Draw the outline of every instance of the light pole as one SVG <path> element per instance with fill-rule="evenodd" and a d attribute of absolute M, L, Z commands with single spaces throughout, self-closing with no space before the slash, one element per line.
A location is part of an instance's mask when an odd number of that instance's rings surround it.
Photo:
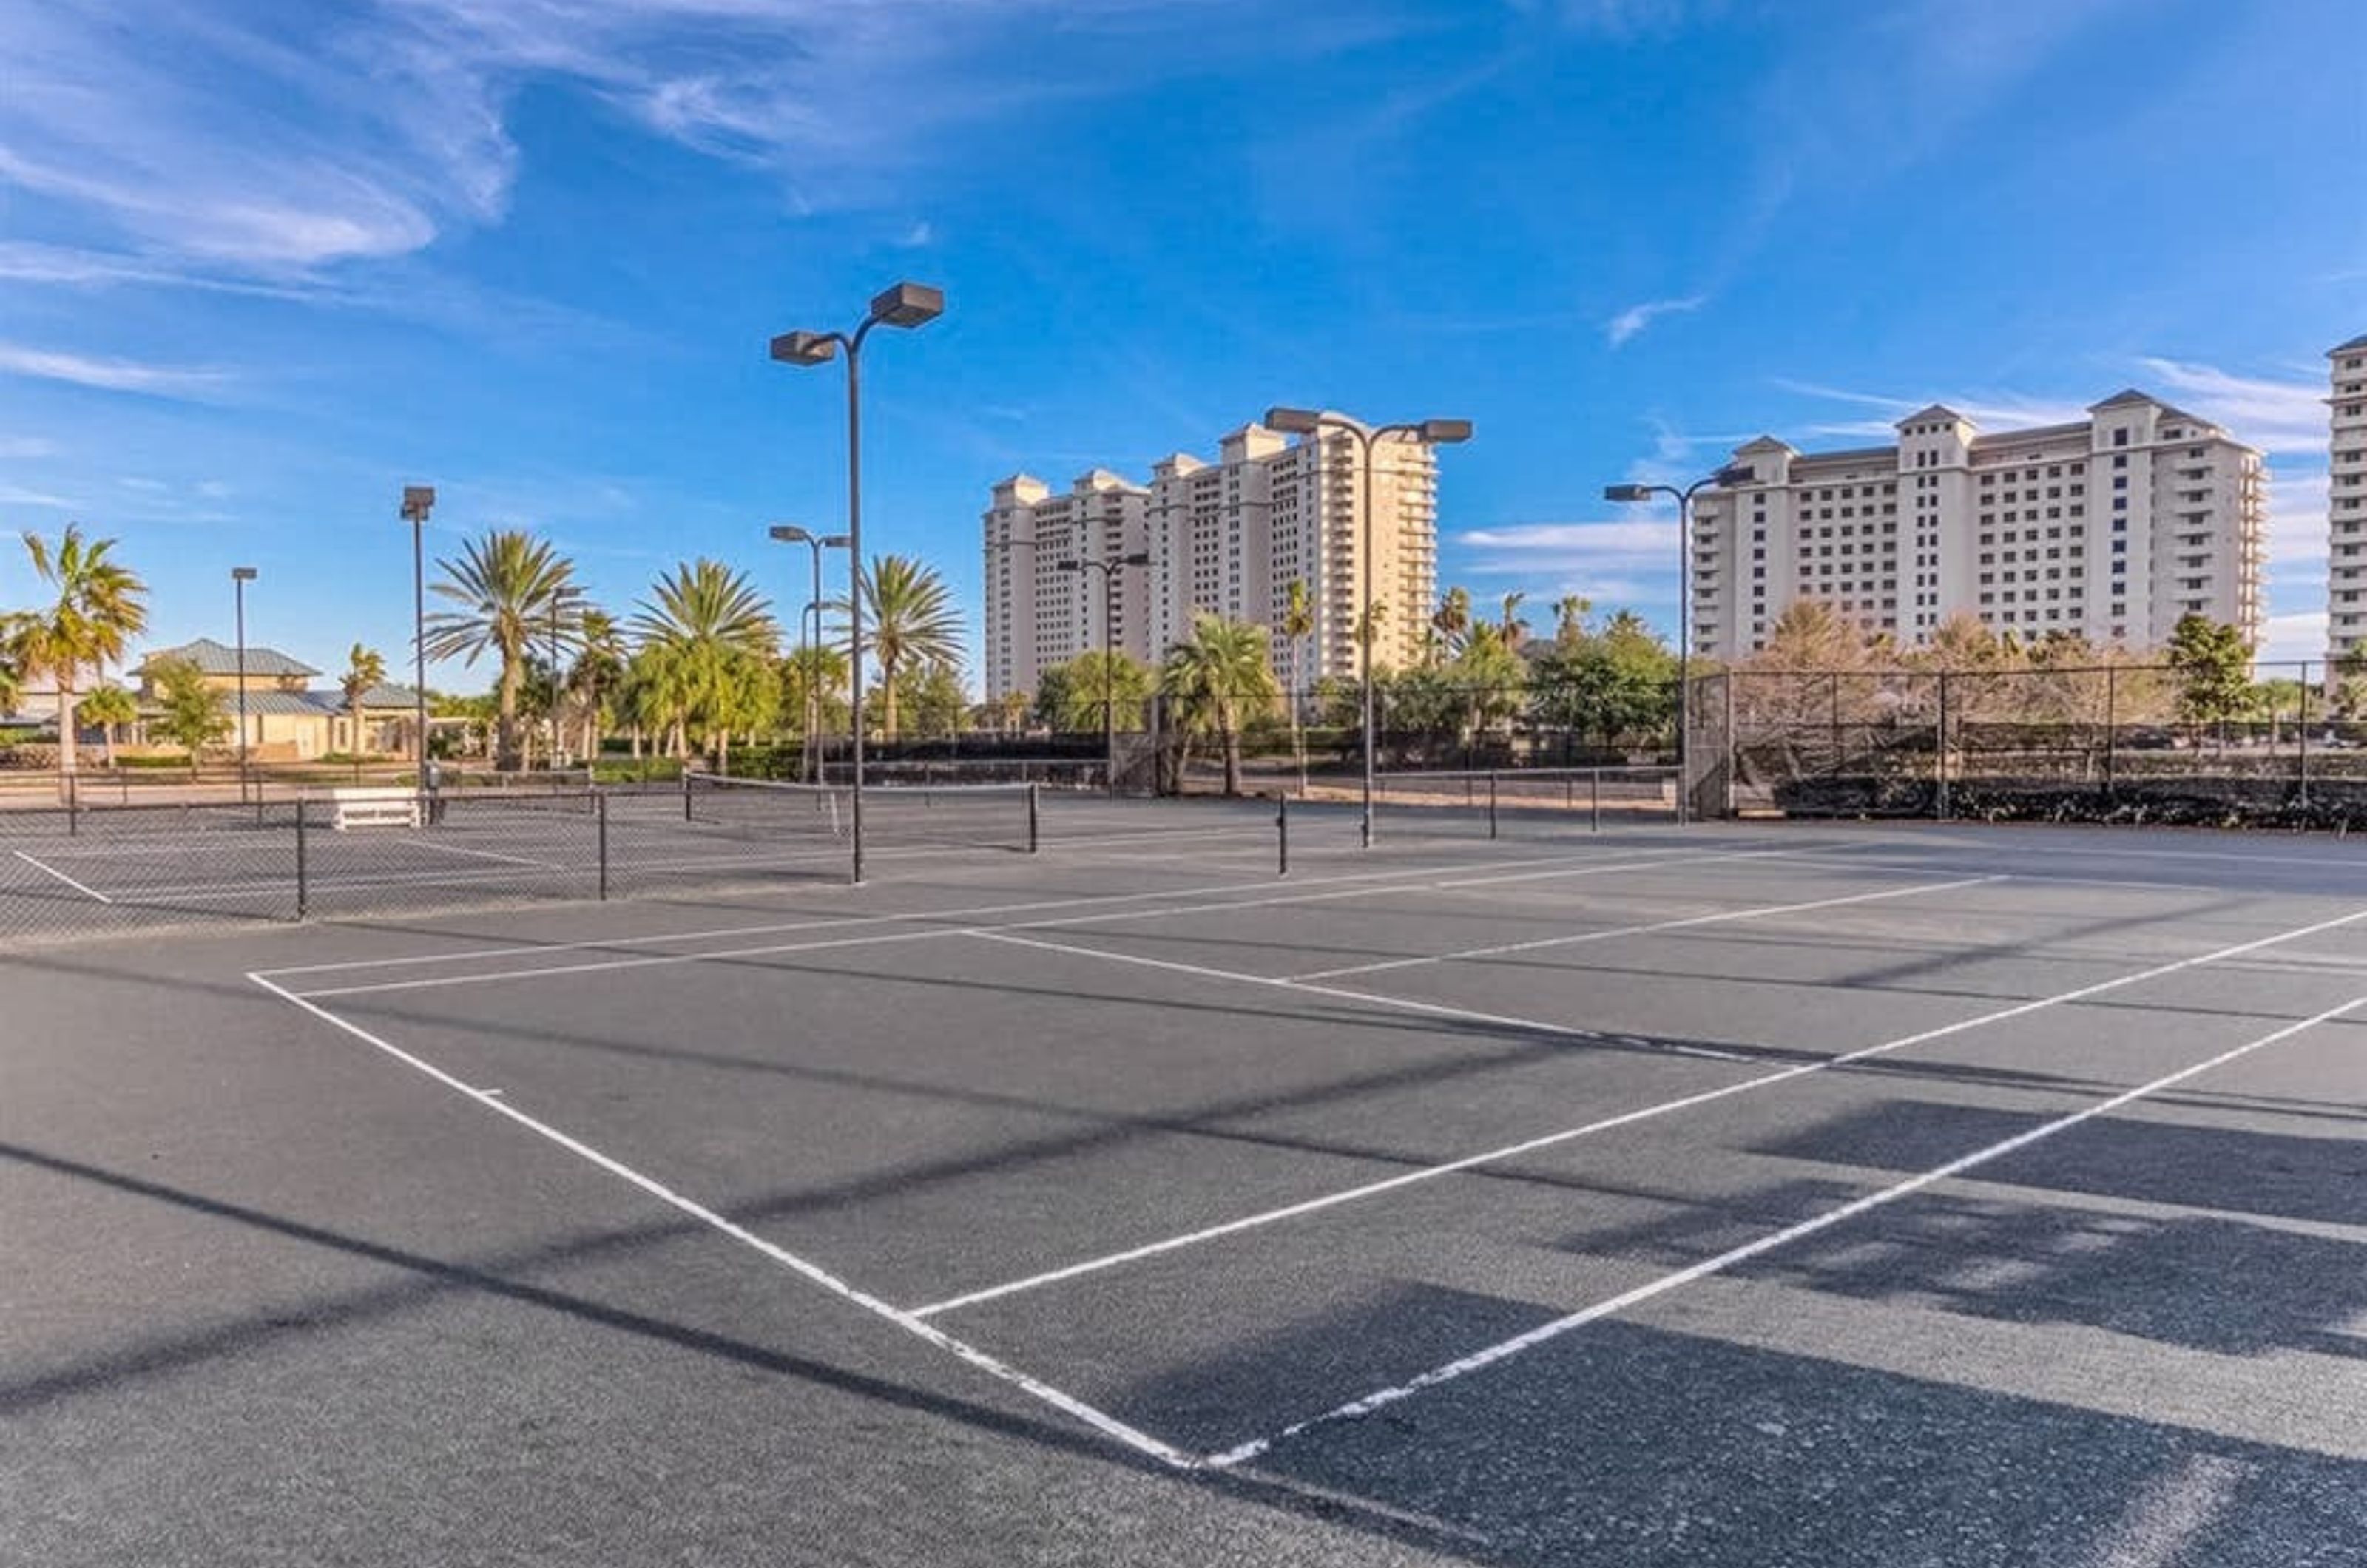
<path fill-rule="evenodd" d="M 810 600 L 800 616 L 799 637 L 809 648 L 819 651 L 821 628 L 821 551 L 825 548 L 848 548 L 852 540 L 845 535 L 816 536 L 799 525 L 777 525 L 769 528 L 769 536 L 779 543 L 803 543 L 810 547 L 812 570 Z M 817 748 L 821 705 L 818 688 L 816 660 L 810 660 L 804 673 L 805 701 L 804 751 L 813 783 L 822 782 Z M 812 616 L 812 635 L 808 641 L 806 628 L 808 613 Z"/>
<path fill-rule="evenodd" d="M 908 282 L 898 282 L 874 298 L 865 319 L 849 333 L 797 331 L 775 336 L 770 343 L 770 355 L 775 361 L 804 367 L 824 365 L 843 347 L 847 368 L 848 519 L 846 534 L 851 558 L 850 626 L 850 677 L 853 784 L 850 807 L 851 880 L 861 884 L 864 874 L 863 804 L 864 760 L 863 598 L 861 534 L 860 353 L 864 343 L 874 327 L 917 328 L 943 313 L 943 294 L 939 288 Z"/>
<path fill-rule="evenodd" d="M 428 742 L 424 634 L 425 603 L 423 529 L 436 501 L 436 490 L 427 486 L 407 486 L 403 489 L 401 515 L 412 524 L 413 538 L 414 592 L 414 662 L 415 739 L 418 791 L 424 798 L 428 791 Z"/>
<path fill-rule="evenodd" d="M 257 579 L 256 568 L 240 566 L 232 568 L 235 604 L 236 671 L 239 747 L 239 777 L 242 804 L 249 798 L 248 729 L 246 694 L 246 671 L 243 602 L 245 583 Z"/>
<path fill-rule="evenodd" d="M 1730 465 L 1683 488 L 1662 484 L 1626 483 L 1605 486 L 1603 499 L 1618 502 L 1642 502 L 1659 493 L 1676 499 L 1680 509 L 1678 593 L 1679 618 L 1676 745 L 1677 761 L 1676 821 L 1681 828 L 1689 820 L 1688 775 L 1690 714 L 1689 671 L 1692 571 L 1691 509 L 1694 494 L 1705 488 L 1748 482 L 1754 475 L 1749 465 Z"/>
<path fill-rule="evenodd" d="M 1122 566 L 1148 566 L 1151 561 L 1149 553 L 1138 551 L 1098 560 L 1089 558 L 1065 559 L 1056 563 L 1056 570 L 1068 572 L 1099 571 L 1102 577 L 1104 605 L 1104 783 L 1105 794 L 1116 795 L 1116 774 L 1114 703 L 1115 634 L 1114 629 L 1114 584 L 1116 569 Z"/>
<path fill-rule="evenodd" d="M 1474 427 L 1469 420 L 1439 418 L 1367 427 L 1354 421 L 1312 410 L 1276 407 L 1269 410 L 1263 423 L 1277 432 L 1318 438 L 1325 429 L 1340 431 L 1355 438 L 1361 447 L 1362 466 L 1359 506 L 1362 566 L 1361 607 L 1358 626 L 1363 739 L 1363 805 L 1360 835 L 1363 847 L 1370 848 L 1375 835 L 1375 778 L 1376 738 L 1372 643 L 1377 629 L 1374 620 L 1372 513 L 1373 453 L 1375 442 L 1386 436 L 1409 434 L 1428 446 L 1458 444 L 1469 440 Z"/>
<path fill-rule="evenodd" d="M 561 620 L 563 594 L 555 591 L 550 597 L 549 626 L 549 647 L 550 662 L 548 770 L 555 774 L 560 765 L 561 731 L 560 723 L 561 690 Z"/>

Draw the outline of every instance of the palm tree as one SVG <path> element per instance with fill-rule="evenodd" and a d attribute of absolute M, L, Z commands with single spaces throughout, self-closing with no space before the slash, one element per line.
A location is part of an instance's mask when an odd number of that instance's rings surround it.
<path fill-rule="evenodd" d="M 383 682 L 386 675 L 385 660 L 381 654 L 357 641 L 349 650 L 348 669 L 340 681 L 340 687 L 347 705 L 350 717 L 350 744 L 352 752 L 357 758 L 366 753 L 364 709 L 367 694 Z"/>
<path fill-rule="evenodd" d="M 78 705 L 80 717 L 86 722 L 102 727 L 106 749 L 107 765 L 111 770 L 118 766 L 117 754 L 120 728 L 137 722 L 139 715 L 137 702 L 129 691 L 118 685 L 101 684 L 87 693 Z"/>
<path fill-rule="evenodd" d="M 1307 638 L 1314 633 L 1316 618 L 1313 601 L 1304 579 L 1293 579 L 1287 586 L 1281 629 L 1289 648 L 1292 679 L 1288 705 L 1294 756 L 1297 766 L 1301 794 L 1307 789 L 1307 765 L 1302 719 L 1305 680 L 1303 657 Z"/>
<path fill-rule="evenodd" d="M 568 676 L 568 684 L 579 703 L 583 724 L 582 755 L 595 761 L 598 757 L 606 701 L 624 683 L 627 652 L 624 637 L 613 615 L 587 605 L 580 615 L 578 656 Z"/>
<path fill-rule="evenodd" d="M 518 700 L 527 651 L 537 640 L 553 636 L 554 620 L 561 638 L 572 634 L 579 609 L 572 564 L 546 541 L 520 530 L 495 530 L 465 544 L 460 559 L 437 562 L 444 578 L 433 585 L 436 594 L 461 607 L 429 616 L 424 646 L 428 659 L 459 658 L 470 667 L 489 649 L 500 660 L 495 766 L 505 771 L 518 766 Z"/>
<path fill-rule="evenodd" d="M 884 697 L 882 712 L 884 739 L 894 740 L 898 722 L 897 677 L 901 669 L 940 663 L 957 671 L 960 666 L 960 619 L 948 589 L 935 570 L 912 558 L 890 555 L 875 557 L 862 584 L 872 620 L 870 650 L 879 666 Z"/>
<path fill-rule="evenodd" d="M 1450 656 L 1458 653 L 1472 624 L 1471 596 L 1467 589 L 1457 586 L 1450 589 L 1442 598 L 1439 609 L 1432 615 L 1432 624 L 1444 639 L 1445 653 Z"/>
<path fill-rule="evenodd" d="M 52 605 L 20 615 L 10 640 L 13 661 L 23 682 L 50 678 L 57 689 L 62 773 L 75 772 L 74 693 L 81 671 L 121 660 L 128 638 L 145 629 L 147 588 L 134 572 L 108 558 L 116 540 L 86 541 L 78 524 L 69 524 L 55 546 L 30 531 L 21 536 L 36 575 L 56 592 Z"/>
<path fill-rule="evenodd" d="M 1528 627 L 1526 621 L 1517 617 L 1517 611 L 1527 596 L 1523 590 L 1505 592 L 1501 601 L 1501 618 L 1499 624 L 1500 634 L 1506 650 L 1516 652 L 1527 637 Z"/>
<path fill-rule="evenodd" d="M 706 557 L 682 565 L 652 584 L 652 601 L 641 601 L 632 624 L 646 651 L 655 649 L 659 657 L 651 671 L 669 696 L 679 726 L 697 726 L 717 753 L 719 768 L 728 768 L 730 734 L 764 723 L 774 710 L 776 686 L 772 666 L 779 633 L 768 602 L 744 573 Z"/>
<path fill-rule="evenodd" d="M 1557 645 L 1566 649 L 1576 643 L 1585 634 L 1585 619 L 1591 608 L 1591 601 L 1584 596 L 1575 593 L 1568 593 L 1554 601 L 1556 622 L 1555 638 Z"/>
<path fill-rule="evenodd" d="M 1274 703 L 1278 692 L 1268 657 L 1267 632 L 1263 626 L 1204 613 L 1195 616 L 1191 637 L 1171 649 L 1161 671 L 1161 691 L 1176 704 L 1187 735 L 1196 729 L 1213 727 L 1218 737 L 1224 758 L 1225 794 L 1239 795 L 1240 786 L 1240 727 L 1246 711 Z"/>

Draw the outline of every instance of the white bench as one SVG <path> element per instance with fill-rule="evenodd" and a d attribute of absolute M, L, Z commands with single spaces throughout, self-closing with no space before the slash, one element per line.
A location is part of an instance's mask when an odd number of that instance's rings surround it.
<path fill-rule="evenodd" d="M 331 793 L 334 809 L 333 829 L 342 832 L 357 827 L 398 827 L 417 828 L 420 824 L 420 802 L 416 792 L 405 787 L 381 786 L 374 787 L 336 787 Z"/>

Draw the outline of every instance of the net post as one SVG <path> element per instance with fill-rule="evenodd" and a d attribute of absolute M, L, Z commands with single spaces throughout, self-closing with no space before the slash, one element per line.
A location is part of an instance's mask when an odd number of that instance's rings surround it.
<path fill-rule="evenodd" d="M 692 800 L 692 792 L 689 769 L 685 764 L 679 772 L 678 775 L 682 807 L 683 820 L 686 823 L 693 821 Z"/>
<path fill-rule="evenodd" d="M 2308 741 L 2309 714 L 2309 660 L 2301 662 L 2297 713 L 2297 784 L 2299 806 L 2306 810 L 2309 803 L 2309 762 Z"/>
<path fill-rule="evenodd" d="M 594 804 L 596 823 L 597 897 L 599 901 L 606 902 L 609 897 L 609 828 L 608 797 L 606 793 L 595 790 Z"/>
<path fill-rule="evenodd" d="M 1027 852 L 1032 855 L 1038 852 L 1040 842 L 1040 785 L 1030 782 L 1026 786 L 1027 830 Z"/>
<path fill-rule="evenodd" d="M 1287 876 L 1289 869 L 1288 808 L 1289 799 L 1287 792 L 1278 790 L 1275 796 L 1276 807 L 1275 822 L 1277 837 L 1277 876 Z"/>
<path fill-rule="evenodd" d="M 1488 835 L 1490 840 L 1495 840 L 1499 835 L 1498 808 L 1498 773 L 1491 769 L 1488 774 L 1488 799 L 1487 806 Z"/>
<path fill-rule="evenodd" d="M 300 791 L 296 805 L 296 919 L 300 922 L 309 917 L 308 827 L 309 798 Z"/>

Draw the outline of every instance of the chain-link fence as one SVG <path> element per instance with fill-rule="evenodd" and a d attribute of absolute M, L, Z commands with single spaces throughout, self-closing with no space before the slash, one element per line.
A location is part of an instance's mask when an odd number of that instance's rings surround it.
<path fill-rule="evenodd" d="M 2193 668 L 2141 663 L 2000 669 L 1719 672 L 1696 682 L 1691 706 L 1694 800 L 1706 815 L 1777 811 L 1795 816 L 1867 816 L 2342 826 L 2367 819 L 2367 722 L 2322 687 L 2323 664 L 2256 666 L 2248 682 Z"/>

